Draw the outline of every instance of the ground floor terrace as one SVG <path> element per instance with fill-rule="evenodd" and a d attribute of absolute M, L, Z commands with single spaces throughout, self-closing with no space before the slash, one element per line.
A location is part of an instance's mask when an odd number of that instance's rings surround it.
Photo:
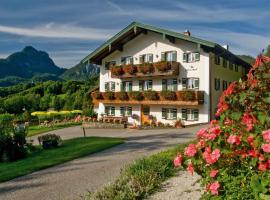
<path fill-rule="evenodd" d="M 165 125 L 174 125 L 180 119 L 183 125 L 191 125 L 195 124 L 208 123 L 210 118 L 209 111 L 207 105 L 191 106 L 167 105 L 149 105 L 141 104 L 135 105 L 122 103 L 120 104 L 110 104 L 100 103 L 94 108 L 98 114 L 99 119 L 103 117 L 125 117 L 130 124 L 143 125 L 148 125 L 153 123 L 157 124 L 161 123 Z"/>

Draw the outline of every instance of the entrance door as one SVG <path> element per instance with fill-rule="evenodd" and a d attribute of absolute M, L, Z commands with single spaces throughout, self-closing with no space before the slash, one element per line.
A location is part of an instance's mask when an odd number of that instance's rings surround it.
<path fill-rule="evenodd" d="M 146 123 L 150 123 L 149 117 L 150 113 L 150 106 L 145 105 L 141 105 L 141 123 L 142 125 Z"/>

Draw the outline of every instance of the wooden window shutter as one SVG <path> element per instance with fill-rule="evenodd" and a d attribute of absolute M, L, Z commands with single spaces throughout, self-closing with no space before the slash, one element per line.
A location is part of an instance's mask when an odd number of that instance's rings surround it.
<path fill-rule="evenodd" d="M 132 91 L 132 82 L 129 82 L 129 91 Z"/>
<path fill-rule="evenodd" d="M 126 58 L 127 57 L 121 57 L 121 63 L 124 64 L 125 64 Z"/>
<path fill-rule="evenodd" d="M 177 119 L 177 109 L 172 109 L 173 115 L 173 119 Z"/>
<path fill-rule="evenodd" d="M 105 84 L 105 91 L 107 92 L 109 89 L 109 83 L 107 81 Z"/>
<path fill-rule="evenodd" d="M 201 53 L 197 52 L 195 54 L 195 61 L 199 61 L 200 59 L 200 54 Z"/>
<path fill-rule="evenodd" d="M 143 80 L 139 80 L 139 91 L 143 91 L 144 83 L 144 81 Z"/>
<path fill-rule="evenodd" d="M 133 64 L 133 57 L 130 57 L 131 62 L 130 60 L 131 64 Z"/>
<path fill-rule="evenodd" d="M 111 91 L 113 91 L 114 93 L 115 89 L 115 82 L 111 82 Z"/>
<path fill-rule="evenodd" d="M 172 61 L 177 61 L 177 53 L 178 52 L 174 51 L 172 53 Z"/>
<path fill-rule="evenodd" d="M 152 80 L 148 80 L 148 89 L 151 90 L 152 90 L 153 85 L 153 81 Z"/>
<path fill-rule="evenodd" d="M 111 115 L 114 116 L 115 116 L 115 107 L 111 107 Z"/>
<path fill-rule="evenodd" d="M 187 53 L 183 53 L 183 62 L 188 62 L 188 58 Z"/>
<path fill-rule="evenodd" d="M 120 116 L 124 116 L 124 107 L 120 107 Z"/>
<path fill-rule="evenodd" d="M 167 89 L 167 80 L 166 79 L 162 79 L 162 91 L 166 91 Z"/>
<path fill-rule="evenodd" d="M 177 79 L 173 79 L 173 90 L 176 91 L 177 91 L 177 85 L 178 87 L 177 83 Z"/>
<path fill-rule="evenodd" d="M 186 89 L 187 87 L 187 81 L 188 79 L 186 78 L 182 78 L 182 85 L 183 89 Z"/>
<path fill-rule="evenodd" d="M 144 55 L 140 55 L 139 58 L 139 62 L 140 64 L 144 63 Z"/>
<path fill-rule="evenodd" d="M 161 61 L 166 61 L 166 54 L 167 53 L 163 52 L 161 54 Z"/>
<path fill-rule="evenodd" d="M 187 109 L 182 109 L 182 120 L 187 120 Z"/>
<path fill-rule="evenodd" d="M 166 119 L 167 117 L 167 109 L 166 108 L 162 108 L 162 119 Z"/>
<path fill-rule="evenodd" d="M 120 89 L 121 91 L 125 91 L 125 82 L 121 82 L 120 85 Z"/>
<path fill-rule="evenodd" d="M 150 63 L 153 63 L 153 54 L 149 54 L 148 56 L 149 56 L 148 60 L 149 58 L 148 62 Z"/>
<path fill-rule="evenodd" d="M 197 109 L 193 110 L 194 117 L 194 121 L 198 121 L 199 119 L 199 111 L 200 110 Z"/>
<path fill-rule="evenodd" d="M 199 78 L 197 78 L 194 80 L 195 84 L 194 82 L 195 86 L 195 89 L 199 89 Z"/>

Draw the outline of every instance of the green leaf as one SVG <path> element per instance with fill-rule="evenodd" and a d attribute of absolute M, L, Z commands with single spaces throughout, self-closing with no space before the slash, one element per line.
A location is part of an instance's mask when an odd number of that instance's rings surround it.
<path fill-rule="evenodd" d="M 235 112 L 231 114 L 231 117 L 232 119 L 237 121 L 240 120 L 240 119 L 242 115 L 242 113 L 240 112 Z"/>
<path fill-rule="evenodd" d="M 251 184 L 251 187 L 256 194 L 262 193 L 266 193 L 267 191 L 267 190 L 262 184 L 259 177 L 257 176 L 259 175 L 253 175 L 251 179 L 250 186 Z"/>
<path fill-rule="evenodd" d="M 264 76 L 262 77 L 266 78 L 270 78 L 270 74 L 268 73 L 266 73 L 262 75 Z"/>
<path fill-rule="evenodd" d="M 260 193 L 259 197 L 263 200 L 270 200 L 270 195 L 268 195 Z"/>
<path fill-rule="evenodd" d="M 265 97 L 267 98 L 263 98 L 263 101 L 266 103 L 270 104 L 270 97 Z"/>
<path fill-rule="evenodd" d="M 264 114 L 266 113 L 260 112 L 258 114 L 258 120 L 259 120 L 261 124 L 265 124 L 265 122 L 266 122 L 268 117 L 266 117 L 268 116 Z"/>

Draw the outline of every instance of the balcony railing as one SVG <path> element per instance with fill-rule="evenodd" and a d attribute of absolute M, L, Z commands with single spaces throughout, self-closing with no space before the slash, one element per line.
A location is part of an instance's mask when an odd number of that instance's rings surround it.
<path fill-rule="evenodd" d="M 170 62 L 162 61 L 161 62 L 151 63 L 147 63 L 135 65 L 134 64 L 117 66 L 110 67 L 111 72 L 111 76 L 114 78 L 124 78 L 143 77 L 164 76 L 178 76 L 179 74 L 179 69 L 180 63 L 174 61 Z"/>
<path fill-rule="evenodd" d="M 124 104 L 122 103 L 128 104 L 163 105 L 189 105 L 191 106 L 200 105 L 204 103 L 204 91 L 198 91 L 187 90 L 183 91 L 162 91 L 158 92 L 154 91 L 146 91 L 142 92 L 138 91 L 128 92 L 95 92 L 91 93 L 92 99 L 93 99 L 93 103 L 97 103 L 100 102 L 105 103 Z"/>

